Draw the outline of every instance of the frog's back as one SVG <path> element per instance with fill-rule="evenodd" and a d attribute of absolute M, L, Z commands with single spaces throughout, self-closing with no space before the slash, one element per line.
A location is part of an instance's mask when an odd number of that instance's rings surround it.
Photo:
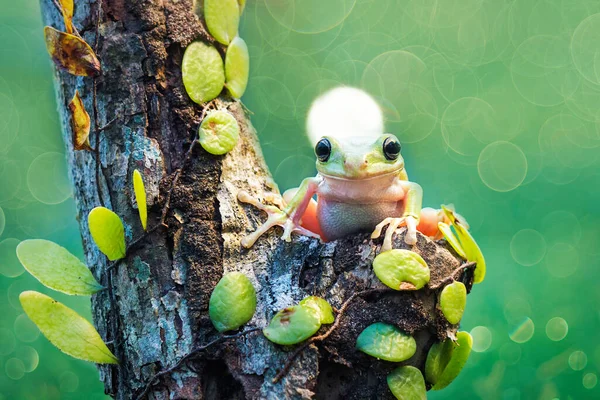
<path fill-rule="evenodd" d="M 394 201 L 390 202 L 360 203 L 346 203 L 329 200 L 319 197 L 317 209 L 317 216 L 321 230 L 326 240 L 331 241 L 354 233 L 363 232 L 372 232 L 378 223 L 388 217 L 401 217 L 403 212 L 402 202 Z"/>

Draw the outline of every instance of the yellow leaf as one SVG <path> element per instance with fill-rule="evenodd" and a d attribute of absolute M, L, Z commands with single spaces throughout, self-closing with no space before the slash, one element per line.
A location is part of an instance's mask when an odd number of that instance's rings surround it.
<path fill-rule="evenodd" d="M 102 253 L 103 253 L 112 261 L 120 259 L 124 257 L 126 252 L 124 229 L 121 219 L 112 211 L 104 207 L 96 207 L 88 214 L 88 221 L 90 232 L 94 241 Z"/>
<path fill-rule="evenodd" d="M 458 238 L 468 261 L 475 262 L 477 265 L 474 274 L 474 283 L 479 283 L 484 280 L 486 272 L 486 265 L 484 257 L 479 247 L 473 237 L 468 231 L 468 226 L 462 217 L 455 213 L 451 208 L 442 205 L 442 208 L 446 216 L 455 228 Z"/>
<path fill-rule="evenodd" d="M 44 27 L 46 45 L 48 52 L 57 66 L 74 75 L 83 76 L 99 76 L 101 69 L 100 63 L 91 47 L 83 40 L 76 36 L 63 32 L 57 30 L 49 26 Z"/>
<path fill-rule="evenodd" d="M 71 118 L 73 146 L 75 150 L 91 150 L 89 139 L 90 127 L 90 117 L 85 108 L 82 100 L 77 90 L 76 90 L 75 94 L 68 106 Z"/>
<path fill-rule="evenodd" d="M 144 230 L 146 230 L 147 222 L 147 209 L 146 194 L 144 185 L 142 177 L 140 172 L 136 169 L 133 173 L 133 183 L 136 201 L 138 208 L 139 215 L 142 226 Z"/>
<path fill-rule="evenodd" d="M 76 358 L 102 364 L 117 364 L 118 360 L 108 348 L 92 324 L 73 310 L 48 296 L 34 291 L 25 291 L 20 294 L 19 298 L 24 311 L 51 343 L 66 354 Z"/>
<path fill-rule="evenodd" d="M 60 0 L 60 3 L 62 8 L 62 12 L 66 30 L 67 33 L 71 34 L 73 33 L 73 29 L 72 20 L 74 8 L 73 0 Z"/>
<path fill-rule="evenodd" d="M 47 287 L 71 295 L 90 295 L 97 292 L 103 288 L 95 279 L 86 265 L 66 249 L 50 241 L 39 239 L 24 240 L 17 246 L 16 253 L 19 260 L 27 271 Z"/>
<path fill-rule="evenodd" d="M 236 36 L 229 45 L 226 52 L 225 65 L 226 86 L 231 94 L 236 98 L 241 98 L 246 90 L 249 76 L 249 64 L 250 60 L 247 46 L 244 40 L 237 36 Z"/>
<path fill-rule="evenodd" d="M 227 46 L 237 34 L 240 16 L 240 5 L 237 0 L 204 0 L 204 15 L 207 27 L 211 35 L 219 42 Z"/>

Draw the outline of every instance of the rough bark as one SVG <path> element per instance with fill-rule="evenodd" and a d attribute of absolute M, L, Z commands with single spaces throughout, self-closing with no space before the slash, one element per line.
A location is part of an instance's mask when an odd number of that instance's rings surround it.
<path fill-rule="evenodd" d="M 98 153 L 101 165 L 97 175 L 95 152 L 73 151 L 67 105 L 76 88 L 83 95 L 86 108 L 93 114 L 93 79 L 73 77 L 57 70 L 55 77 L 58 108 L 62 121 L 86 259 L 97 279 L 109 288 L 92 297 L 94 324 L 120 360 L 120 365 L 98 367 L 107 393 L 122 400 L 138 396 L 154 374 L 169 367 L 197 346 L 219 337 L 207 315 L 209 296 L 224 272 L 241 271 L 250 277 L 258 293 L 258 310 L 248 327 L 264 327 L 277 310 L 295 303 L 310 293 L 325 297 L 337 308 L 353 293 L 364 289 L 383 287 L 372 273 L 371 263 L 380 246 L 363 234 L 326 244 L 300 236 L 291 243 L 281 242 L 274 231 L 249 250 L 241 250 L 240 239 L 265 219 L 258 211 L 238 203 L 235 196 L 241 188 L 260 197 L 277 190 L 262 157 L 256 134 L 239 102 L 222 96 L 212 106 L 230 109 L 241 125 L 241 140 L 235 149 L 224 157 L 212 156 L 196 145 L 187 165 L 182 165 L 187 150 L 197 131 L 203 109 L 189 100 L 181 83 L 180 65 L 184 49 L 192 40 L 208 37 L 200 19 L 193 13 L 191 1 L 140 1 L 106 0 L 101 4 L 91 1 L 77 1 L 74 23 L 89 44 L 96 43 L 96 16 L 101 6 L 97 53 L 102 63 L 102 76 L 97 79 L 97 120 L 102 130 L 92 132 L 92 144 L 99 143 Z M 275 385 L 272 380 L 294 350 L 272 344 L 258 332 L 211 347 L 169 375 L 156 381 L 148 397 L 161 399 L 356 398 L 390 398 L 384 376 L 397 365 L 376 360 L 353 349 L 357 335 L 371 323 L 381 321 L 395 324 L 416 337 L 420 349 L 408 363 L 422 368 L 429 345 L 457 329 L 448 325 L 435 307 L 438 290 L 425 289 L 418 292 L 383 293 L 357 298 L 349 307 L 338 328 L 325 342 L 309 346 L 293 363 L 288 374 Z M 143 173 L 148 194 L 150 227 L 158 223 L 173 180 L 179 168 L 183 170 L 172 194 L 165 227 L 158 229 L 128 251 L 127 257 L 113 269 L 91 241 L 87 224 L 87 213 L 103 203 L 123 218 L 129 243 L 143 235 L 132 195 L 131 174 L 135 168 Z M 421 236 L 414 249 L 429 263 L 433 288 L 460 265 L 460 260 L 450 248 Z M 41 0 L 45 23 L 62 29 L 62 18 L 50 0 Z M 394 244 L 405 249 L 401 233 Z M 470 287 L 471 275 L 460 276 Z"/>

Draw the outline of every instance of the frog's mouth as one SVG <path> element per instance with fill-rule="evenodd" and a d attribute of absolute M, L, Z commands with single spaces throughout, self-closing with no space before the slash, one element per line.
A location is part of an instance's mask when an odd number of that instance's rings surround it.
<path fill-rule="evenodd" d="M 358 174 L 355 176 L 341 176 L 319 172 L 319 176 L 320 175 L 328 179 L 332 179 L 342 181 L 361 181 L 374 180 L 383 178 L 390 177 L 397 175 L 404 169 L 403 165 L 402 167 L 395 169 L 391 171 L 387 171 L 382 173 L 372 173 Z"/>

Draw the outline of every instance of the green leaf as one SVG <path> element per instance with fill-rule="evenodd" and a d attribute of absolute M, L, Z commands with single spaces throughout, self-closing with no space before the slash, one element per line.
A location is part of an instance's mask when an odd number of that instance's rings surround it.
<path fill-rule="evenodd" d="M 430 272 L 426 263 L 421 256 L 414 252 L 408 250 L 398 249 L 394 249 L 379 254 L 374 260 L 373 265 L 373 269 L 378 278 L 386 285 L 391 288 L 397 290 L 416 290 L 420 289 L 429 282 L 430 276 Z"/>
<path fill-rule="evenodd" d="M 357 349 L 376 358 L 394 362 L 399 362 L 404 361 L 412 357 L 416 350 L 416 343 L 413 337 L 401 331 L 396 327 L 391 325 L 379 322 L 373 324 L 368 327 L 358 336 L 356 344 Z"/>
<path fill-rule="evenodd" d="M 432 390 L 440 390 L 448 386 L 457 377 L 467 361 L 471 351 L 472 345 L 472 336 L 467 332 L 458 332 L 456 343 L 447 338 L 444 342 L 434 344 L 429 351 L 426 363 L 425 371 L 428 382 L 433 384 Z"/>
<path fill-rule="evenodd" d="M 243 12 L 245 7 L 246 1 L 247 0 L 237 0 L 239 4 L 240 10 L 240 16 Z"/>
<path fill-rule="evenodd" d="M 466 304 L 467 296 L 467 291 L 465 285 L 460 282 L 455 282 L 444 287 L 440 296 L 440 307 L 442 312 L 450 324 L 457 324 L 462 318 Z"/>
<path fill-rule="evenodd" d="M 199 131 L 199 141 L 203 148 L 208 152 L 215 155 L 221 155 L 233 150 L 239 139 L 239 126 L 236 119 L 229 112 L 220 110 L 209 113 L 202 122 Z"/>
<path fill-rule="evenodd" d="M 269 325 L 262 331 L 266 338 L 275 343 L 283 345 L 291 345 L 299 343 L 307 339 L 316 333 L 321 326 L 320 319 L 320 315 L 314 308 L 301 305 L 289 307 L 279 311 L 272 319 Z"/>
<path fill-rule="evenodd" d="M 446 216 L 451 222 L 456 231 L 457 235 L 468 261 L 474 262 L 477 264 L 474 273 L 474 283 L 480 283 L 484 280 L 486 272 L 486 265 L 484 257 L 479 247 L 472 236 L 468 231 L 467 228 L 461 218 L 457 216 L 453 210 L 445 206 L 441 206 Z"/>
<path fill-rule="evenodd" d="M 204 14 L 207 27 L 211 35 L 219 42 L 225 45 L 229 44 L 237 34 L 240 16 L 240 4 L 238 4 L 238 0 L 204 0 Z"/>
<path fill-rule="evenodd" d="M 146 193 L 144 183 L 140 172 L 136 169 L 133 173 L 133 181 L 134 191 L 140 219 L 143 229 L 146 230 L 147 224 L 147 206 Z"/>
<path fill-rule="evenodd" d="M 243 96 L 247 86 L 249 75 L 249 65 L 250 61 L 248 48 L 244 40 L 237 36 L 236 36 L 229 45 L 226 52 L 225 65 L 226 85 L 232 96 L 239 99 Z"/>
<path fill-rule="evenodd" d="M 443 235 L 446 240 L 452 247 L 461 258 L 468 259 L 458 239 L 454 234 L 451 229 L 449 225 L 443 222 L 438 222 L 438 228 Z"/>
<path fill-rule="evenodd" d="M 198 41 L 192 43 L 187 47 L 182 60 L 182 78 L 185 89 L 190 98 L 198 104 L 202 104 L 216 98 L 221 92 L 223 88 L 225 80 L 224 65 L 220 54 L 214 46 Z"/>
<path fill-rule="evenodd" d="M 319 315 L 321 325 L 322 324 L 329 324 L 334 323 L 335 319 L 331 305 L 324 299 L 320 297 L 314 296 L 309 296 L 300 301 L 299 305 L 301 305 L 313 308 Z"/>
<path fill-rule="evenodd" d="M 33 291 L 25 291 L 20 294 L 19 298 L 24 311 L 51 343 L 66 354 L 76 358 L 102 364 L 115 364 L 119 361 L 106 346 L 102 339 L 92 324 L 68 307 L 46 295 Z"/>
<path fill-rule="evenodd" d="M 237 329 L 244 324 L 251 320 L 255 312 L 257 302 L 255 290 L 251 282 L 244 274 L 237 272 L 232 272 L 223 276 L 223 277 L 216 286 L 210 298 L 209 305 L 209 313 L 212 323 L 219 332 L 223 332 Z"/>
<path fill-rule="evenodd" d="M 71 295 L 90 295 L 104 288 L 95 279 L 86 265 L 64 248 L 50 241 L 39 239 L 24 240 L 18 245 L 16 250 L 17 256 L 26 270 L 43 284 L 52 289 Z"/>
<path fill-rule="evenodd" d="M 422 374 L 420 370 L 412 366 L 402 366 L 392 371 L 387 377 L 388 386 L 395 397 L 400 400 L 426 400 L 427 398 L 425 382 Z"/>
<path fill-rule="evenodd" d="M 96 207 L 88 214 L 88 221 L 90 232 L 94 241 L 99 249 L 103 253 L 112 261 L 120 259 L 124 257 L 126 253 L 124 230 L 123 224 L 120 218 L 112 211 L 104 207 Z"/>

